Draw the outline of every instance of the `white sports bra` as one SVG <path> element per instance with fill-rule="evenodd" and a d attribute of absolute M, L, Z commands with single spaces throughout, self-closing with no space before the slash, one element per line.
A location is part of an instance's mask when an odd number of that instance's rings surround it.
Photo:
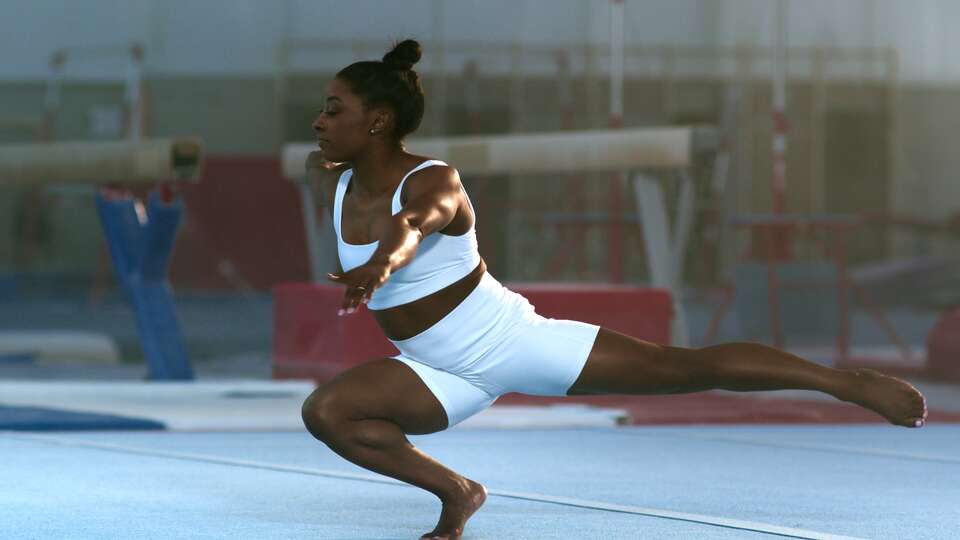
<path fill-rule="evenodd" d="M 476 268 L 480 261 L 475 224 L 465 233 L 458 236 L 445 235 L 438 231 L 423 237 L 413 261 L 392 273 L 385 284 L 374 292 L 368 305 L 370 309 L 384 309 L 412 302 L 442 289 L 463 278 Z M 367 262 L 378 247 L 379 241 L 365 244 L 350 244 L 344 241 L 341 231 L 343 199 L 352 177 L 352 168 L 340 174 L 334 201 L 333 221 L 338 243 L 338 252 L 342 268 L 346 272 Z M 404 184 L 413 173 L 430 166 L 447 164 L 438 160 L 427 160 L 408 172 L 397 187 L 392 200 L 391 212 L 393 216 L 402 209 L 401 194 Z M 468 204 L 472 205 L 467 197 Z"/>

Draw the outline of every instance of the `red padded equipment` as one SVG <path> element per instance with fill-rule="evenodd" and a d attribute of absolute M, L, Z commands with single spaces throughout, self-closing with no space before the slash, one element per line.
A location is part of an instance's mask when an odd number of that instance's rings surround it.
<path fill-rule="evenodd" d="M 947 311 L 938 321 L 927 338 L 927 370 L 929 374 L 946 380 L 960 381 L 960 307 Z"/>
<path fill-rule="evenodd" d="M 397 351 L 382 333 L 370 312 L 363 307 L 355 314 L 340 317 L 336 313 L 342 302 L 343 288 L 339 286 L 316 285 L 307 283 L 286 283 L 274 287 L 273 374 L 275 378 L 308 378 L 320 381 L 328 380 L 344 370 L 372 359 L 396 355 Z M 671 294 L 666 290 L 637 287 L 596 284 L 553 284 L 520 283 L 507 286 L 529 299 L 541 315 L 552 318 L 577 320 L 596 324 L 645 340 L 665 344 L 670 341 L 670 322 L 673 315 Z"/>

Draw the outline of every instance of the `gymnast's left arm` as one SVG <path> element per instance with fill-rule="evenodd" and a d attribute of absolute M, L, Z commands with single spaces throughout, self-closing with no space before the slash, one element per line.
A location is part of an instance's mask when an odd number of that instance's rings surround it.
<path fill-rule="evenodd" d="M 430 234 L 443 229 L 450 224 L 465 201 L 459 176 L 455 168 L 444 166 L 434 166 L 421 171 L 408 181 L 406 187 L 408 195 L 407 200 L 400 212 L 392 216 L 390 224 L 379 241 L 378 247 L 368 262 L 346 273 L 330 276 L 331 280 L 347 286 L 343 309 L 351 312 L 362 302 L 368 301 L 374 291 L 385 283 L 391 273 L 412 262 L 421 241 Z"/>

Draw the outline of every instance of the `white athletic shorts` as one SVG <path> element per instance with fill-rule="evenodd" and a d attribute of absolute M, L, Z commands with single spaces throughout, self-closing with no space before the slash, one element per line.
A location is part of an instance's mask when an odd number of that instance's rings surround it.
<path fill-rule="evenodd" d="M 451 427 L 490 406 L 500 395 L 511 392 L 549 396 L 564 396 L 582 372 L 600 327 L 576 321 L 548 319 L 538 315 L 526 298 L 506 288 L 486 272 L 477 287 L 452 311 L 431 327 L 411 338 L 392 342 L 402 354 L 394 358 L 413 369 L 444 407 Z"/>

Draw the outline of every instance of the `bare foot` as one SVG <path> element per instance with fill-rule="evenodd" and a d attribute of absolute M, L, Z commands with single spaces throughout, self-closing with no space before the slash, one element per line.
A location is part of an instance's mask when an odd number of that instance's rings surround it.
<path fill-rule="evenodd" d="M 917 389 L 910 384 L 900 379 L 882 374 L 873 370 L 864 368 L 852 371 L 853 381 L 846 396 L 841 398 L 847 401 L 852 402 L 876 412 L 893 424 L 908 427 L 921 427 L 925 424 L 928 413 L 924 397 Z"/>
<path fill-rule="evenodd" d="M 422 536 L 420 540 L 459 540 L 463 532 L 466 522 L 484 503 L 487 497 L 487 490 L 480 484 L 467 479 L 467 485 L 463 493 L 455 499 L 443 502 L 441 515 L 438 523 L 434 529 Z"/>

